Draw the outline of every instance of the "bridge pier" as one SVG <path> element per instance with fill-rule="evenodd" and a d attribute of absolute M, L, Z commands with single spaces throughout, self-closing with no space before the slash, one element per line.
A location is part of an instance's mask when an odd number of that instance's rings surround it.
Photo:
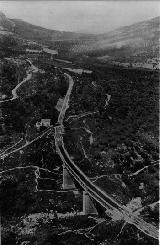
<path fill-rule="evenodd" d="M 98 214 L 96 209 L 90 197 L 86 191 L 83 191 L 83 214 L 87 215 L 90 214 Z"/>
<path fill-rule="evenodd" d="M 98 214 L 98 213 L 89 195 L 86 191 L 83 191 L 83 213 L 84 215 L 93 214 Z M 62 186 L 63 190 L 72 190 L 76 189 L 75 185 L 70 174 L 69 173 L 66 167 L 65 166 L 64 164 L 63 166 L 63 182 Z"/>
<path fill-rule="evenodd" d="M 62 187 L 64 190 L 69 189 L 67 190 L 71 189 L 75 189 L 76 188 L 74 183 L 66 167 L 63 165 L 63 182 Z"/>

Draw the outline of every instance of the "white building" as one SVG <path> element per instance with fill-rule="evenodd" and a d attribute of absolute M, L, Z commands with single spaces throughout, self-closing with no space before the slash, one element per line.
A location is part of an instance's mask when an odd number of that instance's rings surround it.
<path fill-rule="evenodd" d="M 36 125 L 35 125 L 38 131 L 40 130 L 40 126 L 41 128 L 42 126 L 45 127 L 50 127 L 51 125 L 51 119 L 41 119 L 41 121 L 40 122 L 36 122 Z"/>

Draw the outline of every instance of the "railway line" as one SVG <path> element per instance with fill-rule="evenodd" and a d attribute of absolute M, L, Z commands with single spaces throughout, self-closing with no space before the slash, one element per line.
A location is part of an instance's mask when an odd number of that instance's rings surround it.
<path fill-rule="evenodd" d="M 93 183 L 81 170 L 74 162 L 70 157 L 64 145 L 63 139 L 64 129 L 63 122 L 65 115 L 66 111 L 69 107 L 70 94 L 71 94 L 74 82 L 71 76 L 65 73 L 65 75 L 69 81 L 69 87 L 62 106 L 58 119 L 58 124 L 55 128 L 55 135 L 54 133 L 55 140 L 56 150 L 68 171 L 75 181 L 77 181 L 82 188 L 84 190 L 98 203 L 106 210 L 106 214 L 112 218 L 115 217 L 135 226 L 139 230 L 149 236 L 155 238 L 153 239 L 158 239 L 159 235 L 158 229 L 152 224 L 145 221 L 139 216 L 133 213 L 134 212 L 125 206 L 120 204 L 109 195 Z"/>
<path fill-rule="evenodd" d="M 64 72 L 65 77 L 69 80 L 69 85 L 68 90 L 64 99 L 62 107 L 58 117 L 57 126 L 54 127 L 55 132 L 54 133 L 55 144 L 57 152 L 66 168 L 74 180 L 80 185 L 83 190 L 87 192 L 92 199 L 102 207 L 104 208 L 106 214 L 114 220 L 124 220 L 124 222 L 128 223 L 135 226 L 139 230 L 149 236 L 153 238 L 158 240 L 159 236 L 158 228 L 157 228 L 151 223 L 146 222 L 142 217 L 128 208 L 128 207 L 121 204 L 111 196 L 105 192 L 86 176 L 78 166 L 74 162 L 69 155 L 66 149 L 64 144 L 63 137 L 65 131 L 63 123 L 65 116 L 66 111 L 69 107 L 69 103 L 70 97 L 74 83 L 73 78 L 68 74 Z M 50 127 L 41 135 L 32 141 L 28 143 L 28 142 L 24 145 L 17 149 L 16 149 L 9 153 L 1 154 L 0 158 L 4 158 L 15 152 L 19 151 L 33 142 L 47 134 L 53 133 L 53 127 Z M 33 67 L 34 71 L 37 68 Z"/>

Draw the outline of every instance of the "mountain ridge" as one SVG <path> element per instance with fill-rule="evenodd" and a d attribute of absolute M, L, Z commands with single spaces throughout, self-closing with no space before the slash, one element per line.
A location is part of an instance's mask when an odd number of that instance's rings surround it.
<path fill-rule="evenodd" d="M 135 23 L 115 29 L 106 33 L 96 35 L 94 34 L 88 34 L 72 32 L 61 31 L 49 29 L 39 26 L 34 25 L 19 19 L 9 19 L 0 11 L 0 40 L 4 34 L 5 35 L 9 32 L 8 34 L 19 43 L 24 40 L 29 40 L 39 43 L 37 44 L 47 45 L 51 48 L 57 49 L 60 56 L 67 58 L 86 55 L 86 56 L 97 57 L 117 56 L 117 52 L 121 57 L 126 56 L 138 52 L 148 52 L 148 49 L 150 49 L 150 56 L 155 56 L 159 49 L 160 25 L 160 16 L 157 16 L 148 20 Z"/>

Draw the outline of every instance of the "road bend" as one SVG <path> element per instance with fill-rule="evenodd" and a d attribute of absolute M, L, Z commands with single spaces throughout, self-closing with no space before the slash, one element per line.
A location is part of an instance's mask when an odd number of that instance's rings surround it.
<path fill-rule="evenodd" d="M 33 74 L 34 73 L 38 72 L 38 68 L 34 66 L 30 60 L 28 58 L 27 61 L 28 62 L 30 66 L 30 70 L 31 71 L 27 72 L 27 76 L 19 83 L 18 83 L 12 91 L 12 98 L 4 100 L 1 100 L 0 103 L 3 103 L 15 100 L 16 99 L 19 97 L 17 93 L 17 91 L 21 86 L 21 85 L 25 83 L 31 79 Z"/>
<path fill-rule="evenodd" d="M 135 226 L 136 227 L 141 231 L 147 235 L 156 239 L 160 238 L 159 237 L 158 229 L 152 224 L 145 221 L 139 216 L 138 216 L 132 212 L 129 208 L 119 203 L 112 197 L 108 194 L 102 190 L 88 178 L 74 162 L 70 157 L 64 145 L 63 139 L 64 129 L 63 122 L 66 111 L 69 107 L 70 94 L 71 94 L 74 83 L 73 79 L 72 78 L 69 74 L 65 73 L 66 78 L 69 80 L 69 87 L 66 95 L 64 99 L 63 103 L 58 119 L 58 126 L 55 127 L 55 143 L 57 152 L 60 156 L 63 163 L 69 172 L 73 177 L 88 194 L 97 202 L 106 209 L 106 212 L 108 216 L 112 217 L 116 216 Z"/>

